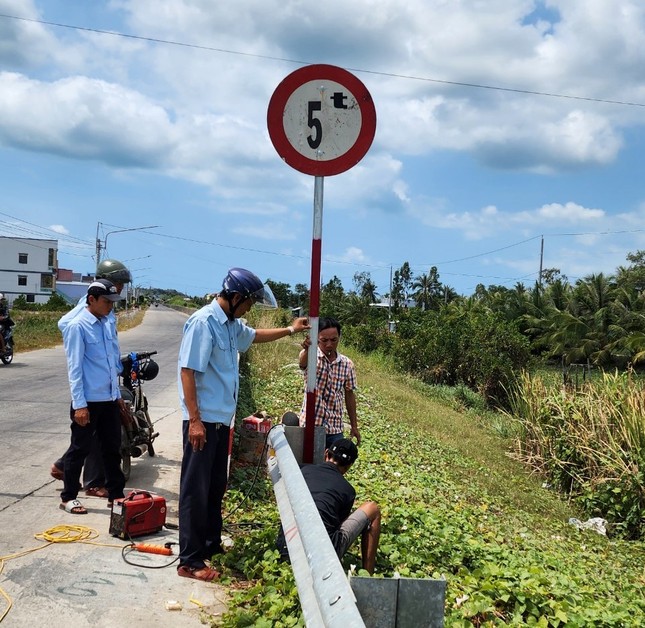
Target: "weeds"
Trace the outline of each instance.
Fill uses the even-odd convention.
[[[645,386],[627,373],[606,374],[602,377],[577,389],[545,385],[541,379],[524,374],[511,395],[511,413],[521,421],[521,430],[516,441],[516,456],[548,478],[550,482],[579,502],[589,516],[602,516],[610,522],[614,533],[629,539],[642,539],[645,535]]]

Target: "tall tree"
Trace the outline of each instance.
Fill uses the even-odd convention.
[[[342,309],[345,292],[340,279],[335,275],[321,288],[320,299],[320,310],[321,316],[330,316],[338,319]]]
[[[277,282],[270,279],[267,279],[266,283],[271,289],[280,307],[285,308],[290,308],[292,303],[292,292],[289,284],[282,282]]]
[[[439,309],[443,292],[442,284],[439,279],[439,274],[436,266],[432,266],[427,274],[420,275],[412,284],[412,289],[415,290],[413,296],[417,304],[422,310]]]
[[[364,271],[355,273],[353,277],[353,281],[358,297],[367,302],[372,303],[376,302],[378,297],[376,290],[376,284],[372,281],[370,273]]]
[[[294,289],[294,300],[293,307],[301,307],[308,312],[309,307],[310,293],[309,288],[306,284],[300,283],[296,283]]]

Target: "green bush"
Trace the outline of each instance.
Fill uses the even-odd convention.
[[[343,342],[354,347],[365,354],[376,350],[386,353],[390,351],[394,340],[394,335],[388,330],[387,321],[381,320],[368,320],[367,322],[356,325],[342,325],[342,336]]]
[[[63,312],[71,309],[69,304],[65,300],[64,298],[57,293],[52,293],[47,302],[43,304],[39,303],[28,303],[24,294],[19,296],[13,301],[12,309],[23,311],[50,311]]]
[[[471,312],[466,315],[453,316],[446,310],[438,313],[430,312],[421,318],[414,314],[399,326],[399,332],[393,344],[392,351],[395,362],[400,369],[418,377],[427,383],[451,385],[462,384],[479,393],[489,404],[503,406],[506,402],[506,392],[521,371],[528,365],[530,358],[529,343],[514,326],[503,320],[499,315],[486,311]]]

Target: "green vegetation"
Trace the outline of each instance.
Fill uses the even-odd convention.
[[[359,377],[359,421],[364,440],[359,460],[349,475],[361,501],[373,498],[381,504],[384,520],[376,576],[445,577],[447,581],[446,625],[628,626],[645,624],[645,545],[643,538],[645,452],[644,389],[630,374],[599,377],[575,390],[561,390],[562,372],[541,378],[527,375],[529,348],[534,359],[558,356],[557,364],[639,364],[644,354],[639,346],[642,297],[633,297],[628,308],[619,308],[626,289],[641,290],[637,272],[628,269],[602,299],[585,298],[606,286],[602,281],[579,282],[568,300],[557,300],[558,282],[531,291],[481,290],[476,298],[462,301],[443,289],[449,303],[437,304],[430,285],[424,306],[397,310],[398,333],[389,332],[384,310],[371,308],[368,276],[357,291],[346,295],[337,279],[323,287],[324,312],[338,316],[343,324],[344,351],[356,361]],[[228,626],[303,626],[291,567],[280,562],[273,546],[279,520],[269,481],[253,467],[235,465],[227,500],[232,512],[226,522],[234,536],[235,548],[222,558],[232,598],[228,615],[212,622]],[[289,338],[255,347],[243,358],[239,417],[263,409],[275,417],[300,407],[303,383],[296,365],[300,339]],[[61,343],[56,324],[61,312],[14,310],[17,351]],[[610,521],[609,538],[575,528],[567,520],[600,515]],[[284,312],[253,312],[253,326],[285,325],[289,315]],[[358,563],[358,544],[344,560],[345,568]],[[533,306],[545,295],[540,320]],[[505,406],[505,414],[490,408]]]
[[[570,517],[584,517],[578,505],[566,503],[541,485],[544,480],[508,455],[514,442],[499,435],[509,432],[514,420],[503,416],[498,422],[475,401],[473,394],[433,387],[393,371],[390,361],[381,356],[356,354],[344,347],[357,363],[360,388],[358,399],[360,425],[364,440],[359,459],[348,476],[358,491],[358,500],[375,499],[383,509],[383,531],[377,561],[377,576],[445,577],[447,581],[446,626],[536,625],[541,626],[631,626],[645,623],[645,545],[580,530],[567,522]],[[223,559],[232,597],[229,614],[215,622],[227,626],[303,626],[290,566],[280,563],[273,545],[279,520],[269,481],[249,467],[235,466],[227,500],[231,511],[246,496],[245,502],[227,519],[236,545]],[[303,382],[295,366],[299,341],[291,338],[253,348],[245,372],[240,416],[262,408],[274,416],[300,407]],[[343,562],[345,567],[359,563],[357,544]]]
[[[545,385],[542,379],[525,374],[511,394],[511,415],[520,422],[515,446],[518,457],[537,471],[558,489],[578,502],[586,514],[606,518],[612,525],[612,534],[630,539],[645,539],[645,385],[628,374],[604,374],[594,381],[590,380],[578,388]]]
[[[62,337],[57,325],[58,321],[64,313],[71,308],[65,303],[59,304],[57,308],[50,307],[50,303],[38,307],[32,307],[36,304],[28,304],[29,309],[22,309],[15,304],[20,300],[16,299],[10,312],[12,320],[16,323],[14,329],[14,340],[16,353],[38,349],[51,347],[62,344]],[[117,312],[118,320],[118,330],[122,331],[138,325],[143,318],[145,310],[138,309],[126,311],[122,310]]]

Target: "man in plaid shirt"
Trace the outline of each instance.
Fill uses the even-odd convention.
[[[338,353],[337,349],[341,333],[341,327],[337,320],[330,318],[320,318],[319,325],[317,356],[315,426],[324,425],[326,434],[326,449],[336,441],[343,438],[343,402],[350,421],[350,435],[360,444],[361,439],[357,424],[356,403],[355,391],[356,387],[356,375],[353,362],[345,355]],[[302,343],[303,348],[299,356],[299,365],[306,375],[308,350],[311,345],[311,341],[308,336]],[[306,418],[306,394],[300,412],[300,425],[304,427]]]

